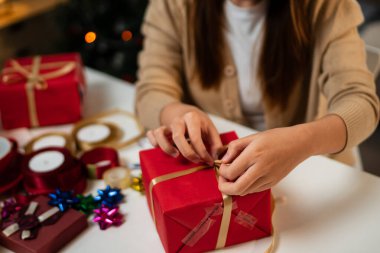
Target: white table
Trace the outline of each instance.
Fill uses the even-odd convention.
[[[315,156],[302,163],[273,189],[275,197],[282,200],[277,202],[274,218],[275,228],[279,236],[279,241],[276,253],[373,253],[380,252],[380,179],[376,177],[321,156]],[[145,197],[129,189],[123,191],[127,197],[127,202],[121,205],[121,212],[126,214],[126,221],[120,228],[111,228],[102,232],[95,223],[90,222],[89,228],[82,233],[73,241],[63,248],[63,252],[160,252],[164,251],[149,213]],[[117,108],[133,112],[134,86],[91,69],[87,69],[88,92],[85,102],[85,115],[90,116],[102,111]],[[218,252],[239,253],[264,252],[270,242],[271,238],[266,238],[261,240],[245,243],[221,250]],[[220,132],[235,130],[241,138],[256,131],[217,117],[211,117]],[[138,161],[138,151],[142,148],[136,145],[120,152],[121,157],[130,161]],[[87,192],[95,194],[97,188],[102,188],[106,185],[101,181],[90,181]],[[0,251],[10,252],[0,247]]]

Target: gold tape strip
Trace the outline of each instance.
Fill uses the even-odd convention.
[[[67,148],[70,152],[70,153],[74,155],[75,153],[75,147],[74,142],[70,134],[59,132],[50,132],[48,133],[42,134],[34,138],[27,143],[24,147],[25,153],[28,154],[33,152],[36,151],[34,148],[35,143],[47,137],[54,136],[59,136],[64,138],[65,139],[65,143],[64,147]]]

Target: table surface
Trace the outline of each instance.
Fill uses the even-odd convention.
[[[315,156],[304,161],[272,190],[276,199],[276,208],[273,220],[275,229],[278,236],[277,253],[283,253],[357,253],[371,253],[380,252],[380,236],[379,232],[380,222],[380,178],[352,168],[322,156]],[[102,232],[95,223],[89,222],[89,228],[82,233],[62,249],[63,252],[164,252],[149,212],[145,196],[130,189],[122,191],[127,195],[127,202],[121,205],[121,212],[126,215],[126,221],[120,228],[111,228]],[[91,69],[86,69],[88,88],[84,104],[84,116],[90,116],[103,111],[117,108],[133,112],[134,94],[134,86],[120,80]],[[256,241],[248,242],[217,251],[227,253],[264,252],[270,243],[272,238],[267,238]],[[210,116],[220,132],[236,131],[241,138],[256,131],[215,116]],[[138,162],[138,151],[150,145],[146,144],[135,145],[120,152],[121,158],[130,162]],[[96,193],[96,189],[106,186],[101,180],[91,180],[87,188],[87,193]],[[0,252],[10,252],[5,249],[0,247]]]

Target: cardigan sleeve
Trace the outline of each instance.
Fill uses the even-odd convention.
[[[174,102],[180,101],[183,96],[183,91],[181,87],[181,83],[183,79],[183,66],[182,51],[180,39],[180,24],[182,11],[176,1],[162,0],[151,0],[146,12],[142,28],[142,33],[144,37],[143,49],[139,56],[138,62],[139,64],[138,79],[136,88],[135,109],[137,115],[144,127],[150,129],[157,128],[160,124],[160,111],[167,105]]]
[[[345,123],[347,131],[346,146],[342,151],[357,145],[365,139],[373,132],[377,125],[379,120],[379,101],[375,89],[374,77],[367,67],[366,60],[365,44],[360,37],[357,30],[357,26],[364,20],[359,5],[353,0],[348,0],[332,1],[328,0],[324,2],[330,6],[325,9],[321,31],[327,40],[322,42],[323,52],[319,82],[320,89],[327,99],[328,105],[328,113],[337,115],[341,117]]]

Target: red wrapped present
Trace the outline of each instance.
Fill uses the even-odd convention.
[[[216,177],[216,170],[205,165],[191,163],[182,157],[173,158],[157,148],[140,152],[140,159],[143,176],[144,185],[147,192],[147,200],[158,232],[166,252],[203,252],[269,236],[272,234],[271,215],[271,194],[269,190],[244,196],[231,196],[223,195],[218,189]],[[238,137],[234,132],[221,135],[222,141],[225,145]]]
[[[32,200],[38,203],[37,209],[29,213],[27,217],[22,218],[22,215],[26,215],[26,211],[22,214],[18,220],[19,229],[15,231],[12,227],[12,225],[7,225],[0,233],[0,244],[5,247],[15,252],[32,253],[49,253],[56,252],[73,239],[86,228],[88,225],[86,216],[82,213],[73,209],[68,210],[62,214],[53,209],[58,209],[48,205],[48,198],[44,196],[40,196]],[[42,223],[37,226],[32,225],[37,220]],[[23,232],[27,230],[31,233],[30,234]],[[31,207],[30,203],[27,210]],[[32,217],[39,217],[35,219]]]
[[[67,54],[45,56],[38,56],[30,58],[23,58],[7,61],[1,74],[0,87],[0,108],[2,125],[4,129],[8,129],[22,127],[34,127],[70,123],[78,121],[81,117],[81,99],[85,84],[82,64],[80,55],[76,53],[69,53]]]

